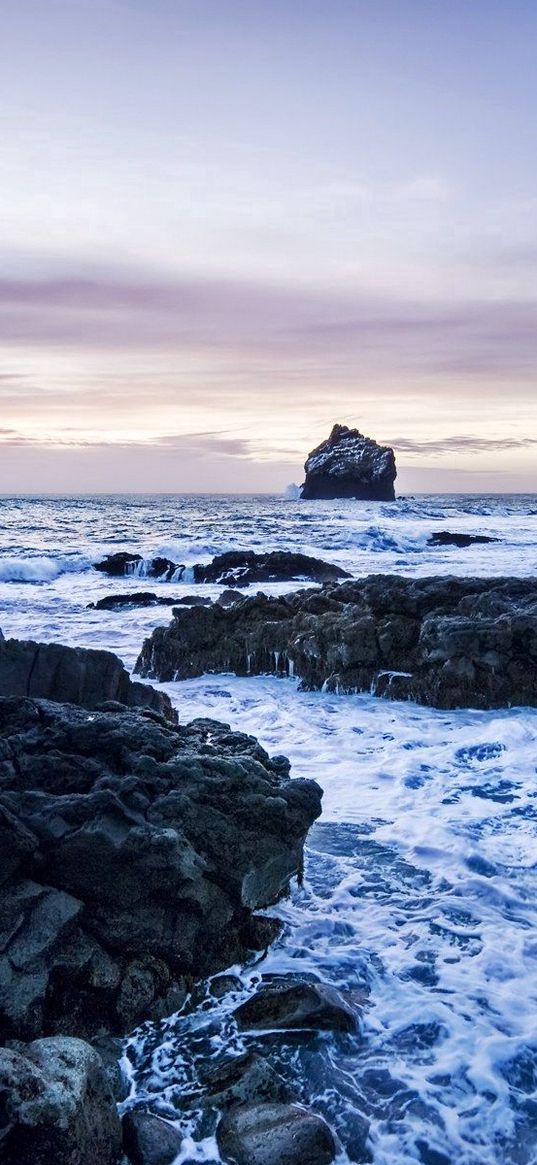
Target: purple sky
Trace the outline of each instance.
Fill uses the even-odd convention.
[[[537,120],[535,116],[536,0],[194,0],[5,0],[2,7],[0,241],[0,490],[279,490],[300,476],[305,455],[340,420],[396,447],[400,490],[537,490]]]

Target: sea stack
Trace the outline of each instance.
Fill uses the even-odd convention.
[[[329,437],[310,453],[305,463],[305,480],[301,488],[301,498],[309,499],[353,498],[363,500],[391,501],[395,499],[394,483],[396,476],[395,454],[392,448],[380,445],[374,440],[347,426],[335,424]]]

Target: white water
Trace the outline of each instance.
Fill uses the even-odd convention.
[[[294,776],[315,777],[325,790],[323,816],[309,836],[305,885],[277,908],[286,930],[261,966],[240,969],[242,988],[222,1001],[197,1000],[182,1015],[138,1032],[128,1050],[137,1096],[179,1122],[191,1139],[184,1144],[183,1161],[217,1162],[213,1118],[196,1116],[195,1096],[187,1120],[182,1108],[206,1061],[248,1046],[267,1047],[285,1075],[297,1082],[303,1100],[324,1113],[342,1137],[342,1162],[362,1159],[363,1115],[370,1119],[369,1149],[375,1165],[528,1165],[537,1161],[537,709],[447,713],[360,696],[300,693],[294,679],[211,677],[166,686],[183,720],[210,715],[257,736],[268,750],[289,755]],[[132,499],[1,501],[0,572],[25,574],[14,562],[31,563],[43,582],[0,582],[1,626],[5,633],[113,648],[132,666],[144,634],[171,616],[167,609],[94,613],[84,606],[102,595],[138,588],[173,594],[191,592],[193,584],[164,584],[156,580],[107,579],[86,566],[102,553],[126,548],[150,556],[158,551],[187,566],[228,548],[299,549],[340,563],[357,574],[385,570],[403,573],[537,574],[537,499],[421,499],[392,506],[242,499]],[[347,991],[369,992],[360,1037],[322,1035],[308,1039],[238,1036],[229,1012],[261,973],[284,970],[313,973]],[[434,529],[487,533],[503,541],[462,550],[429,548],[427,538]],[[216,593],[219,588],[199,587],[198,593]]]

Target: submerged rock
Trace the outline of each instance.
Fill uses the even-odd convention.
[[[96,1051],[83,1041],[74,1038],[58,1037],[37,1040],[16,1050],[0,1048],[0,1159],[4,1165],[113,1165],[118,1160],[121,1144],[121,1126],[102,1062]]]
[[[38,643],[30,640],[2,639],[0,643],[0,696],[32,697],[76,704],[92,710],[109,701],[115,701],[126,706],[152,709],[173,722],[177,719],[168,696],[147,685],[132,681],[121,660],[111,652],[67,646],[53,643]]]
[[[468,707],[487,708],[521,704],[537,705],[537,579],[439,577],[412,579],[374,574],[366,579],[270,598],[260,593],[226,610],[216,605],[204,610],[176,611],[170,626],[157,628],[143,646],[136,668],[145,676],[165,681],[221,671],[245,675],[263,674],[297,675],[306,689],[325,687],[332,691],[370,691],[379,696],[416,701],[441,708]]]
[[[320,788],[311,781],[289,780],[286,758],[270,758],[255,740],[215,721],[201,720],[175,727],[150,713],[119,708],[90,714],[81,708],[28,699],[0,699],[0,1039],[28,1039],[65,1032],[86,1037],[127,1031],[145,1018],[169,1014],[182,1006],[187,981],[213,973],[243,958],[256,934],[252,912],[277,900],[287,890],[290,878],[302,868],[304,835],[320,812]]]
[[[307,499],[354,498],[364,500],[390,501],[395,499],[394,485],[396,470],[394,451],[390,447],[378,445],[376,441],[347,426],[335,424],[329,437],[310,453],[305,463],[305,480],[301,488],[301,498]]]
[[[459,548],[465,548],[473,544],[481,544],[497,542],[498,539],[490,536],[446,531],[439,531],[433,533],[428,540],[430,545],[445,546],[453,545]]]
[[[289,1030],[306,1029],[354,1032],[358,1031],[358,1014],[335,988],[328,984],[297,980],[289,976],[278,981],[266,983],[250,998],[235,1010],[234,1015],[239,1027],[243,1029]]]
[[[252,1103],[233,1107],[222,1119],[217,1130],[218,1146],[225,1160],[234,1162],[238,1165],[327,1165],[335,1159],[337,1147],[333,1132],[321,1116],[298,1105],[287,1105],[275,1103]]]
[[[176,597],[172,596],[158,596],[154,593],[141,591],[122,594],[106,596],[94,603],[88,604],[88,609],[103,610],[117,610],[140,607],[186,605],[184,606],[210,605],[212,600],[207,596],[189,595]]]

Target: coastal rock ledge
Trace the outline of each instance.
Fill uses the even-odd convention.
[[[440,577],[413,579],[377,574],[365,579],[272,597],[259,593],[226,609],[219,606],[176,611],[169,627],[158,627],[144,644],[136,667],[142,675],[164,681],[189,678],[208,672],[234,672],[239,675],[271,674],[299,676],[303,688],[346,692],[369,691],[376,695],[415,701],[441,708],[471,707],[488,708],[537,704],[537,579]]]
[[[275,933],[275,922],[254,912],[278,900],[301,867],[306,831],[320,813],[321,789],[311,780],[290,780],[286,757],[270,758],[254,738],[230,730],[226,724],[203,719],[177,727],[149,710],[120,709],[99,712],[38,699],[0,697],[0,1042],[64,1035],[91,1038],[128,1032],[141,1020],[173,1013],[181,1006],[190,982],[245,958],[247,951],[264,949]]]
[[[309,454],[304,466],[306,477],[301,489],[301,498],[310,500],[317,499],[352,498],[364,500],[391,501],[395,499],[394,485],[396,470],[394,451],[361,434],[357,429],[351,429],[343,425],[335,424],[328,439],[324,441]]]

